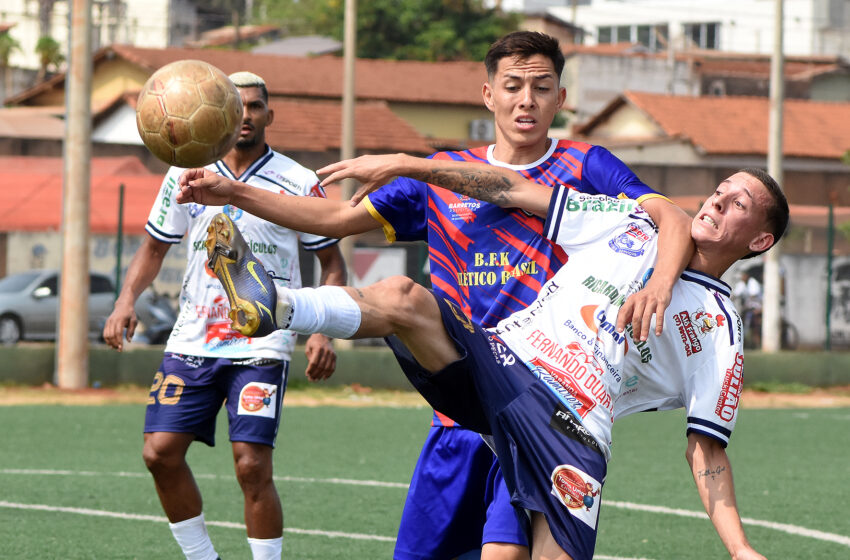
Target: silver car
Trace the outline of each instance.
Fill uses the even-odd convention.
[[[0,344],[9,345],[22,340],[52,340],[56,338],[59,297],[59,272],[55,270],[35,270],[10,275],[0,279]],[[96,273],[90,273],[89,319],[89,338],[99,339],[106,319],[112,311],[114,300],[114,284],[108,276]]]

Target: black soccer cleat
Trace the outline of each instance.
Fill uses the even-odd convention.
[[[261,337],[266,336],[278,328],[275,319],[275,310],[277,303],[277,296],[274,283],[261,263],[253,254],[238,228],[227,214],[220,213],[213,217],[207,229],[207,238],[205,242],[208,258],[208,264],[222,284],[228,297],[231,309],[229,316],[231,320],[231,328],[248,337]]]

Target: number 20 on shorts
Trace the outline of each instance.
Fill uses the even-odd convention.
[[[147,404],[154,404],[158,401],[162,405],[173,405],[178,403],[182,394],[185,383],[183,379],[175,375],[170,374],[165,377],[162,372],[157,371],[155,375],[150,391]],[[172,395],[168,397],[169,387],[173,387]]]

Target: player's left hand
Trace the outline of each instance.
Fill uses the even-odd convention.
[[[308,360],[308,364],[305,371],[306,378],[311,381],[317,381],[325,379],[329,377],[334,373],[336,365],[336,355],[330,337],[317,333],[310,336],[305,345],[305,354]]]
[[[318,175],[328,175],[321,183],[323,187],[350,178],[360,181],[362,185],[351,198],[351,205],[356,206],[365,196],[391,181],[398,173],[395,166],[403,154],[386,154],[382,155],[367,155],[334,163],[317,170]]]
[[[659,286],[650,279],[644,288],[628,297],[618,313],[616,328],[618,332],[623,332],[627,323],[631,323],[633,331],[632,338],[636,341],[645,341],[650,331],[653,314],[656,318],[655,333],[657,337],[662,333],[664,321],[664,312],[670,303],[672,294],[669,288]]]

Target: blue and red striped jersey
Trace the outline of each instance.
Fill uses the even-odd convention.
[[[544,220],[519,209],[503,208],[416,180],[400,177],[373,193],[364,201],[373,217],[380,222],[389,241],[428,241],[431,283],[435,294],[455,303],[474,321],[485,327],[493,326],[502,319],[532,303],[541,287],[568,259],[561,248],[543,236]],[[527,178],[548,186],[563,184],[582,192],[625,197],[639,200],[659,195],[638,179],[631,170],[603,147],[566,140],[551,140],[549,151],[539,160],[527,165],[507,165],[492,158],[494,146],[454,152],[437,152],[431,158],[481,162],[513,169]],[[452,425],[444,415],[435,415],[434,425]]]

